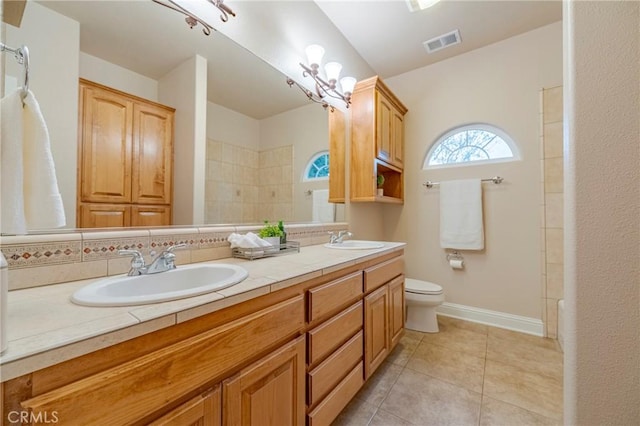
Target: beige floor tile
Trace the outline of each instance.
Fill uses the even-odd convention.
[[[426,342],[422,342],[418,347],[406,366],[406,368],[426,374],[456,385],[461,386],[473,391],[480,393],[482,392],[485,359],[465,352],[452,350],[446,347]]]
[[[545,342],[531,341],[528,339],[513,339],[501,337],[500,335],[490,334],[488,339],[487,350],[487,358],[496,361],[525,369],[556,378],[562,382],[563,368],[563,354],[555,349],[555,342],[553,348],[550,348],[548,344],[551,339],[535,338]]]
[[[403,338],[404,336],[405,338],[420,341],[422,340],[425,334],[421,332],[413,330],[405,329]]]
[[[378,408],[387,395],[403,369],[401,366],[388,362],[384,362],[366,383],[356,396],[358,398]]]
[[[483,334],[487,334],[489,327],[487,325],[476,323],[442,315],[438,315],[438,321],[441,332],[445,332],[453,327],[459,328]]]
[[[486,396],[483,396],[480,421],[480,426],[510,426],[514,425],[523,426],[559,426],[563,423],[559,420],[549,418],[524,409],[513,405],[502,402]]]
[[[470,330],[462,327],[445,324],[441,329],[439,333],[427,334],[424,336],[421,343],[430,343],[446,347],[454,351],[461,351],[479,357],[484,357],[486,353],[487,334]]]
[[[422,336],[420,336],[420,339],[416,339],[412,334],[408,334],[406,330],[404,335],[398,343],[392,352],[388,355],[387,361],[400,366],[403,367],[405,366],[411,357],[422,340]]]
[[[555,377],[545,376],[530,370],[516,367],[491,360],[486,360],[484,384],[484,395],[501,401],[506,402],[542,415],[556,419],[562,419],[563,402],[562,379]]]
[[[493,327],[489,327],[488,332],[489,336],[497,337],[512,342],[526,343],[535,346],[551,349],[558,351],[556,339],[550,339],[504,329]]]
[[[380,409],[378,409],[374,416],[371,420],[368,426],[397,426],[414,425],[412,423],[392,414]]]
[[[454,425],[458,426],[471,425],[477,425],[479,420],[481,395],[464,388],[453,385],[420,373],[405,369],[401,374],[387,397],[379,408],[382,410],[418,425]]]
[[[333,422],[331,426],[366,426],[375,414],[377,407],[362,400],[356,397],[349,402],[349,403]]]

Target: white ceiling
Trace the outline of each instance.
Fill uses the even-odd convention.
[[[298,61],[303,60],[303,47],[313,42],[325,43],[326,51],[343,56],[335,58],[345,65],[345,72],[361,79],[377,74],[384,78],[394,76],[525,32],[561,19],[561,1],[468,1],[444,0],[427,10],[411,13],[404,0],[379,1],[325,0],[267,1],[228,0],[224,2],[238,13],[226,23],[214,18],[210,24],[220,30],[206,37],[199,28],[189,29],[181,15],[148,0],[126,1],[62,1],[40,0],[41,4],[80,22],[80,46],[82,51],[155,79],[159,78],[196,53],[208,59],[208,100],[258,119],[307,104],[308,100],[297,89],[287,87],[283,74],[224,35],[230,36],[276,67],[302,82]],[[455,29],[460,29],[462,43],[430,55],[423,48],[422,42]]]
[[[514,36],[560,20],[562,11],[562,1],[527,1],[443,0],[430,8],[411,13],[405,0],[383,1],[338,1],[316,0],[317,4],[359,53],[380,76],[384,78],[398,75]],[[461,43],[428,55],[422,42],[457,29],[460,31]]]

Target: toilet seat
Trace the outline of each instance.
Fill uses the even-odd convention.
[[[429,295],[439,295],[443,293],[442,287],[434,283],[426,281],[418,280],[409,278],[405,278],[405,291],[411,293]]]

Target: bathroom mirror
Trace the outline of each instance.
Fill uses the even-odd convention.
[[[77,131],[68,124],[77,121],[77,117],[64,117],[67,121],[61,137],[57,127],[66,108],[72,110],[74,100],[57,94],[66,83],[55,73],[74,74],[67,85],[70,93],[77,94],[77,78],[84,78],[153,101],[158,101],[157,82],[197,54],[207,62],[207,128],[206,169],[200,178],[205,180],[205,210],[202,222],[181,225],[228,223],[259,223],[266,219],[305,222],[312,221],[312,191],[328,188],[328,180],[306,181],[303,176],[307,163],[318,153],[328,149],[327,111],[309,101],[298,89],[287,87],[285,76],[261,59],[218,32],[205,36],[200,27],[189,28],[182,15],[150,1],[47,1],[27,2],[22,28],[7,27],[8,43],[29,45],[31,52],[31,87],[45,114],[54,110],[52,118],[45,116],[49,124],[59,183],[65,204],[68,227],[75,227]],[[20,66],[7,62],[5,83],[9,89],[21,72]],[[335,220],[344,220],[343,206],[337,206]],[[174,150],[179,150],[181,141],[174,140]],[[246,163],[246,158],[256,159],[251,164]],[[214,27],[226,24],[213,21]]]

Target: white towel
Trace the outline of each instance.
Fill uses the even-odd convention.
[[[1,231],[5,233],[25,234],[28,229],[44,229],[64,226],[66,222],[62,200],[58,187],[47,127],[37,102],[32,92],[28,93],[22,105],[21,89],[17,89],[2,99],[1,148],[1,174],[2,178]]]
[[[243,235],[235,233],[230,234],[227,239],[230,243],[231,248],[249,248],[268,247],[272,247],[272,245],[266,241],[262,239],[252,232],[248,232],[247,234]]]
[[[484,238],[482,204],[482,191],[480,179],[445,181],[440,183],[440,243],[442,248],[474,250],[482,250],[484,246]]]
[[[335,204],[328,201],[329,195],[329,189],[323,189],[321,190],[312,190],[312,221],[326,223],[335,221]]]

